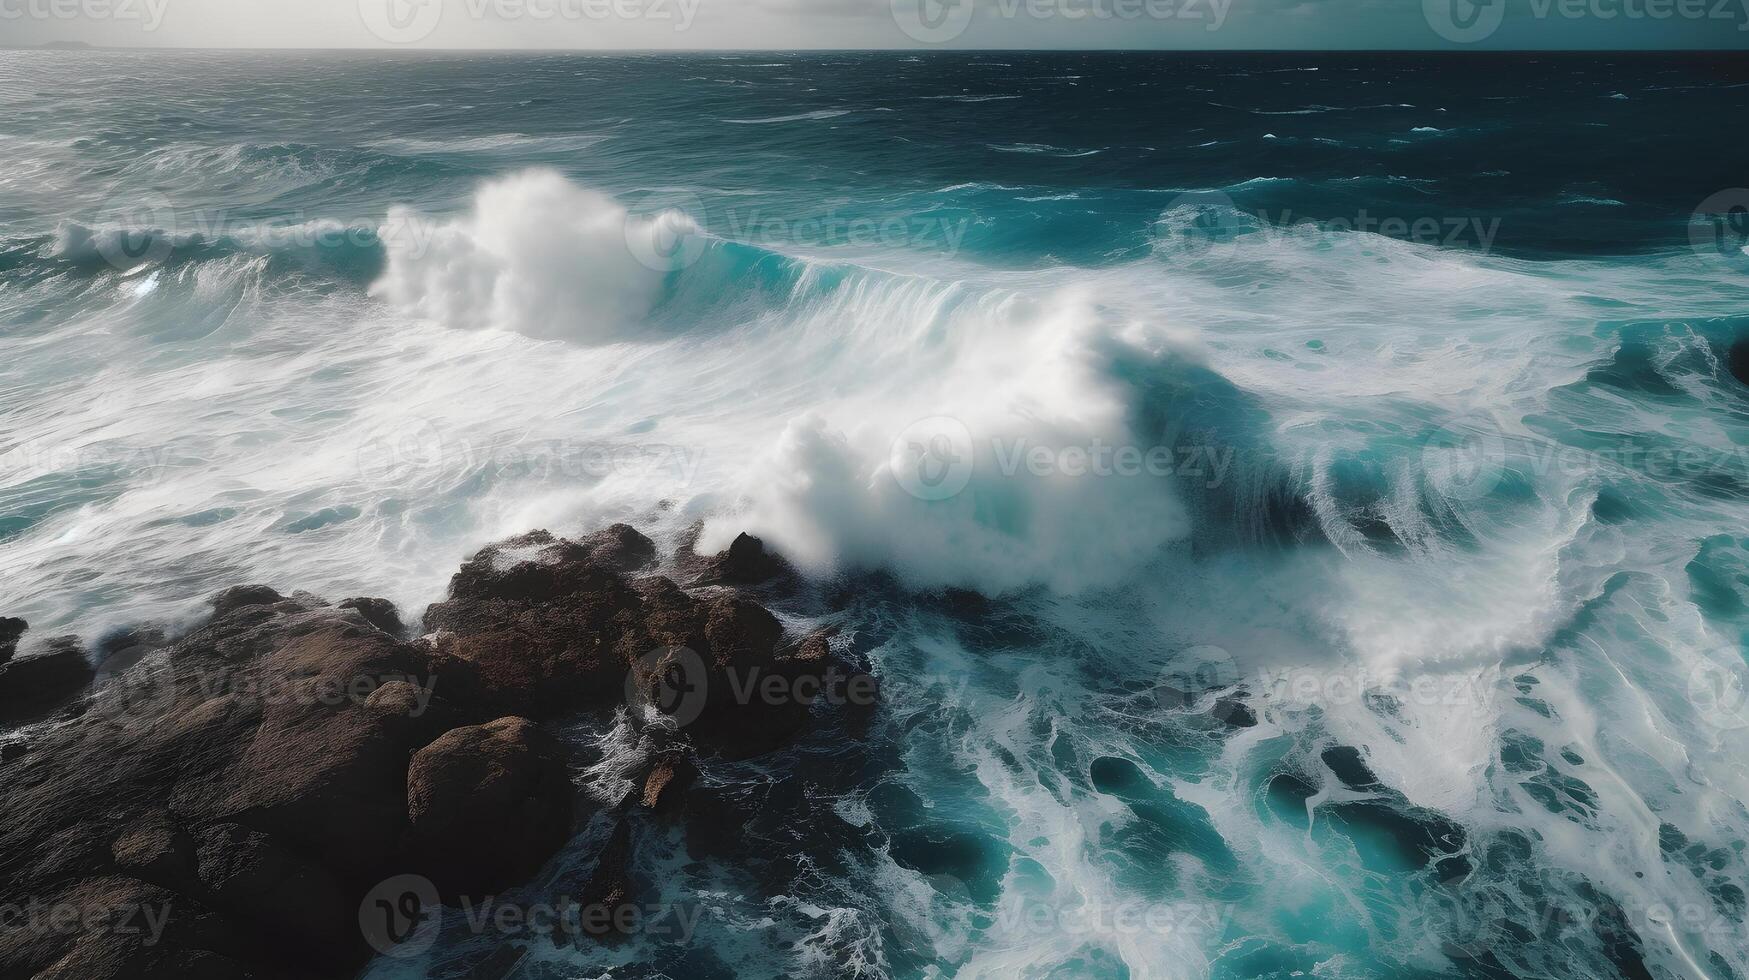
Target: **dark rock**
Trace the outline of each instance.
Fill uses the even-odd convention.
[[[393,603],[388,600],[380,598],[354,598],[341,601],[336,608],[356,610],[367,622],[393,637],[401,637],[405,634],[404,626]]]
[[[196,863],[196,846],[192,837],[178,825],[167,810],[154,810],[142,815],[135,825],[123,829],[112,845],[111,850],[116,867],[139,879],[174,890],[187,891],[199,880]]]
[[[28,629],[28,624],[25,620],[17,618],[0,617],[0,665],[5,664],[14,655],[18,641]]]
[[[793,586],[797,579],[794,568],[782,557],[767,550],[762,540],[745,533],[739,535],[727,550],[712,556],[699,556],[694,550],[696,539],[703,529],[703,524],[693,526],[691,539],[684,542],[676,556],[678,566],[691,576],[691,584],[695,586],[715,585],[742,586],[764,585],[769,589]]]
[[[280,941],[295,942],[320,957],[334,957],[337,964],[356,960],[356,948],[362,943],[344,886],[327,870],[289,850],[275,838],[235,823],[219,824],[202,831],[197,846],[199,879],[215,900],[215,907]]]
[[[270,605],[283,601],[282,597],[272,588],[262,585],[233,586],[210,600],[214,617],[221,617],[237,609],[253,606]]]
[[[74,700],[59,721],[0,752],[0,907],[37,900],[96,904],[151,898],[173,911],[161,941],[146,947],[94,932],[0,933],[0,977],[295,977],[353,975],[370,955],[356,920],[360,901],[381,881],[408,873],[427,877],[450,893],[508,887],[534,873],[568,838],[575,805],[564,747],[527,720],[619,708],[638,672],[666,662],[651,651],[689,649],[709,692],[696,726],[652,725],[645,734],[664,745],[627,801],[582,897],[611,914],[633,902],[633,821],[688,808],[701,792],[697,758],[770,749],[809,718],[809,698],[770,701],[728,681],[816,676],[834,665],[826,633],[787,646],[781,622],[756,603],[718,588],[696,597],[666,577],[629,577],[655,562],[654,544],[630,528],[616,526],[577,542],[537,531],[481,550],[456,572],[446,599],[425,612],[426,639],[404,643],[392,605],[367,598],[330,606],[315,596],[244,585],[215,596],[209,621],[173,642],[148,628],[115,635],[102,643],[103,669],[90,696]],[[93,672],[74,640],[0,666],[0,711],[47,713],[91,683]],[[728,553],[731,568],[757,568],[759,555],[744,544]]]
[[[705,607],[705,634],[714,664],[720,668],[750,668],[770,664],[783,634],[782,627],[773,615],[758,604],[730,596],[718,596]]]
[[[86,688],[96,676],[77,637],[65,636],[46,641],[40,650],[9,661],[0,668],[0,723],[17,723],[42,717],[69,700]]]
[[[646,775],[639,797],[644,808],[660,813],[671,813],[679,808],[679,799],[698,777],[698,770],[690,755],[682,751],[670,750],[657,758]]]
[[[531,875],[567,840],[571,831],[573,792],[562,746],[526,718],[506,717],[486,725],[452,730],[414,755],[408,774],[408,808],[414,850],[424,857],[419,863],[445,869],[435,882],[445,895],[488,895]]]
[[[0,941],[0,976],[41,975],[53,964],[89,963],[94,975],[147,976],[161,963],[178,963],[198,976],[344,975],[355,971],[368,952],[355,924],[359,896],[400,858],[407,827],[406,776],[410,756],[441,733],[449,714],[432,698],[425,651],[396,642],[349,612],[256,594],[248,602],[217,602],[220,613],[165,652],[109,679],[91,700],[92,709],[35,739],[25,755],[0,763],[0,904],[28,901],[107,880],[118,871],[128,876],[124,889],[156,888],[193,926],[150,948],[109,953],[89,935],[68,933],[10,946]]]
[[[600,855],[595,869],[580,893],[579,902],[582,907],[581,924],[583,933],[601,942],[612,943],[627,938],[627,933],[620,927],[631,920],[623,913],[635,904],[635,884],[631,873],[632,849],[632,824],[623,816],[617,823],[608,843]]]
[[[156,650],[162,649],[169,645],[169,640],[163,628],[153,624],[143,624],[115,631],[101,638],[95,647],[98,678],[105,678],[125,671]]]
[[[625,573],[636,572],[653,566],[656,562],[656,547],[649,538],[625,524],[615,524],[584,539],[579,544],[595,562],[613,570]]]
[[[621,692],[627,661],[614,647],[635,620],[640,599],[622,575],[593,560],[591,551],[541,531],[486,548],[472,557],[452,579],[448,599],[427,609],[423,623],[443,661],[440,670],[478,697],[482,713],[553,717],[583,705],[607,703]]]

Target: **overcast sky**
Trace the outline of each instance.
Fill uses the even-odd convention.
[[[1480,6],[1469,0],[0,0],[0,41],[10,47],[74,41],[110,46],[353,48],[574,48],[578,49],[841,48],[1572,48],[1749,47],[1749,0],[1485,0]]]

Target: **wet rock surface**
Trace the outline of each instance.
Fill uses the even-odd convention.
[[[37,649],[15,655],[0,667],[0,723],[14,723],[38,718],[67,702],[89,684],[95,675],[78,637],[64,636],[48,640]]]
[[[18,641],[28,628],[28,623],[24,619],[5,617],[0,617],[0,665],[4,664],[14,655]]]
[[[492,894],[532,875],[567,840],[572,829],[573,792],[561,743],[527,719],[508,717],[487,724],[451,730],[415,754],[408,772],[408,806],[412,839],[421,866],[444,869],[437,885],[446,895]]]
[[[409,874],[430,881],[444,899],[497,892],[527,881],[600,809],[573,792],[567,747],[541,723],[631,705],[635,723],[661,740],[621,803],[600,816],[613,826],[582,895],[610,907],[634,901],[633,855],[639,822],[693,814],[691,788],[714,758],[766,751],[806,723],[813,698],[762,694],[827,672],[834,664],[825,633],[792,639],[768,609],[719,585],[689,590],[658,574],[654,543],[630,527],[618,525],[573,542],[540,530],[488,547],[469,559],[423,619],[424,636],[409,641],[394,605],[379,599],[325,600],[260,585],[237,586],[213,597],[211,618],[179,638],[144,629],[100,643],[98,671],[72,637],[23,650],[1,668],[0,839],[0,904],[85,910],[71,925],[0,932],[0,977],[320,977],[353,975],[381,945],[362,925],[361,910],[382,882]],[[744,576],[782,561],[743,545],[712,565]],[[17,621],[0,620],[0,648]]]

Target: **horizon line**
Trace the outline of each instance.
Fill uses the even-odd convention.
[[[371,46],[343,47],[100,45],[83,42],[48,42],[35,45],[0,45],[0,51],[30,51],[60,53],[106,52],[227,52],[470,54],[624,55],[753,54],[934,54],[939,55],[993,53],[1081,54],[1336,54],[1561,55],[1607,54],[1626,55],[1704,54],[1749,55],[1749,48],[1694,47],[1628,48],[1537,48],[1452,46],[1425,48],[1393,47],[1359,48],[1104,48],[992,47],[726,48],[598,48],[426,47]]]

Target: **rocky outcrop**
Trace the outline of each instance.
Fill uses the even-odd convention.
[[[65,636],[48,640],[38,649],[8,660],[0,668],[0,724],[22,722],[42,717],[71,699],[91,683],[95,674],[77,637]]]
[[[443,868],[435,883],[444,895],[489,895],[530,876],[568,839],[572,828],[573,793],[562,745],[525,718],[507,717],[485,725],[453,729],[414,755],[408,773],[408,803],[412,844],[422,866]]]
[[[86,910],[71,926],[0,930],[0,977],[291,977],[352,975],[372,952],[360,927],[360,903],[383,881],[408,874],[430,880],[445,898],[494,892],[532,877],[589,814],[572,789],[566,750],[539,722],[589,710],[612,710],[632,697],[639,719],[663,744],[634,782],[583,892],[606,907],[630,902],[638,885],[631,868],[640,824],[681,810],[710,758],[768,749],[805,722],[812,699],[761,694],[827,670],[832,660],[822,634],[792,644],[770,611],[720,586],[691,592],[654,573],[655,545],[630,527],[619,525],[575,542],[538,531],[486,548],[468,560],[423,620],[428,635],[408,641],[395,607],[381,599],[324,600],[254,584],[214,596],[208,622],[172,642],[151,629],[100,642],[96,673],[76,641],[56,641],[0,667],[0,714],[12,721],[44,717],[72,698],[51,724],[18,731],[0,759],[0,905]],[[126,915],[143,928],[138,935],[104,925]]]
[[[539,720],[624,700],[629,670],[646,703],[661,707],[714,748],[732,752],[772,747],[801,725],[811,705],[789,697],[764,696],[773,683],[787,693],[797,678],[826,669],[828,662],[784,647],[782,624],[760,604],[721,591],[689,592],[662,574],[635,578],[624,573],[647,566],[654,549],[631,528],[619,525],[577,543],[540,531],[509,540],[476,553],[452,580],[447,601],[429,607],[424,624],[440,657],[436,664],[440,676],[463,679],[451,688],[479,694],[481,712],[521,712]]]
[[[405,628],[394,605],[386,599],[378,598],[354,598],[344,600],[338,604],[338,608],[356,610],[367,622],[391,636],[400,637],[404,635]]]
[[[693,551],[693,543],[689,541],[683,546],[679,559],[681,569],[692,576],[690,585],[770,586],[785,587],[795,584],[796,574],[792,566],[780,556],[767,551],[761,539],[742,533],[734,540],[728,550],[713,556],[698,556]],[[695,538],[702,525],[693,529]]]
[[[4,665],[14,655],[18,641],[28,629],[28,624],[24,619],[5,617],[0,617],[0,665]]]

